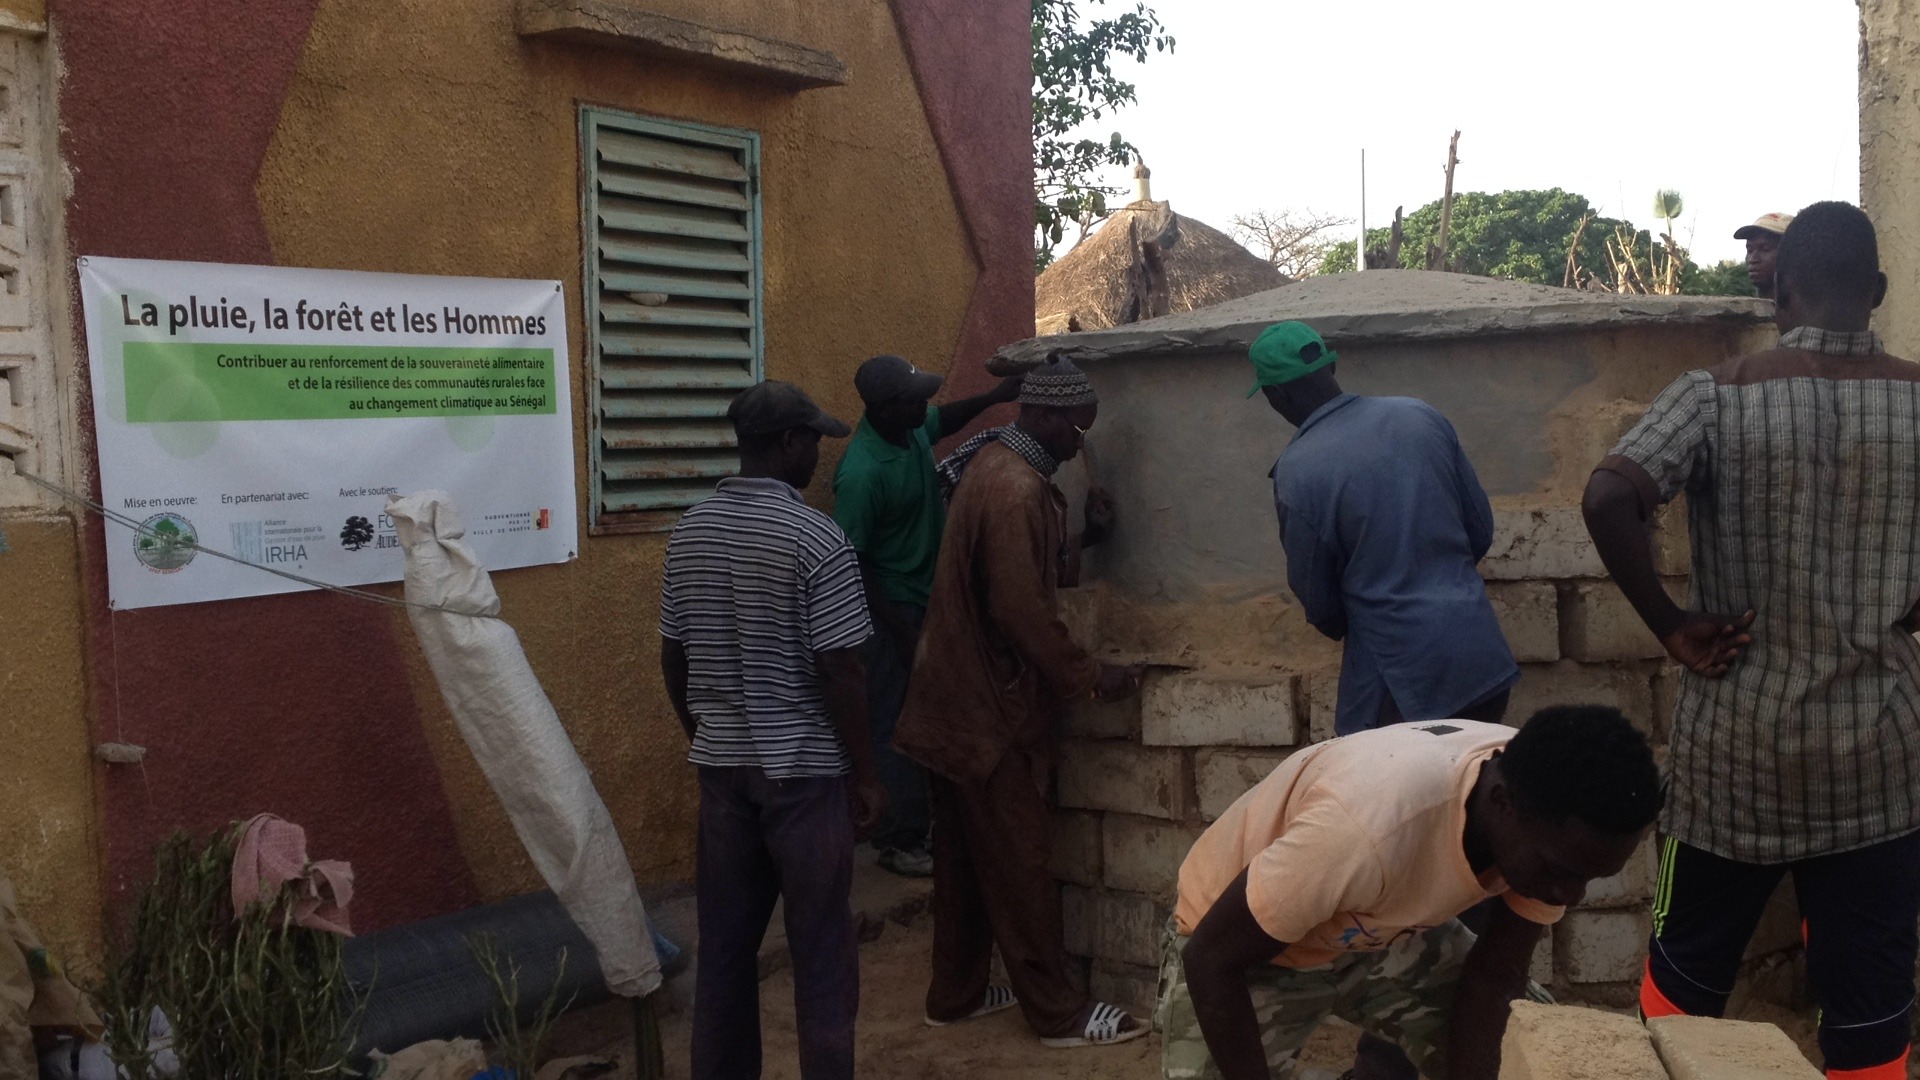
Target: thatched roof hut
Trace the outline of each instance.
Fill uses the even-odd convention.
[[[1220,231],[1197,220],[1174,213],[1168,201],[1153,202],[1148,183],[1150,171],[1142,164],[1135,167],[1136,199],[1107,218],[1098,229],[1041,273],[1036,282],[1036,330],[1040,335],[1085,330],[1098,330],[1164,315],[1182,313],[1288,284],[1291,280]]]

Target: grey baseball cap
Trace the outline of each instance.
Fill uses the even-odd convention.
[[[729,404],[727,416],[739,433],[750,435],[767,435],[798,428],[808,428],[828,437],[843,438],[851,433],[849,426],[825,412],[797,385],[769,379],[742,392]]]

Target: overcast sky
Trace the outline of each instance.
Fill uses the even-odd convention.
[[[1455,191],[1560,187],[1586,195],[1605,214],[1649,224],[1655,190],[1674,187],[1685,197],[1678,238],[1703,262],[1744,256],[1732,232],[1765,211],[1792,211],[1819,199],[1858,200],[1857,9],[1853,0],[1607,0],[1593,5],[1531,0],[1345,0],[1150,0],[1179,41],[1175,52],[1122,68],[1138,84],[1140,103],[1098,124],[1101,136],[1116,126],[1142,150],[1153,172],[1153,197],[1224,230],[1234,214],[1260,208],[1358,214],[1360,149],[1366,148],[1368,225],[1385,226],[1398,204],[1410,211],[1441,196],[1447,138],[1462,130]],[[1122,169],[1109,179],[1131,186]]]

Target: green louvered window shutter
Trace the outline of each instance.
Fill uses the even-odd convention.
[[[762,378],[762,342],[758,139],[754,133],[649,119],[592,107],[581,111],[585,153],[586,293],[590,361],[594,373],[591,448],[593,524],[669,526],[680,511],[706,497],[720,478],[737,473],[738,455],[725,412],[731,397]]]

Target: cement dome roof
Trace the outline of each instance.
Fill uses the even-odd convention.
[[[1260,330],[1276,321],[1307,321],[1332,344],[1395,340],[1436,340],[1480,336],[1562,332],[1654,324],[1763,323],[1772,317],[1772,304],[1753,297],[1657,296],[1592,292],[1460,274],[1411,270],[1377,270],[1320,276],[1199,309],[1107,329],[1039,337],[1003,347],[987,365],[997,374],[1011,374],[1043,361],[1050,350],[1068,347],[1077,363],[1126,356],[1245,351]]]

